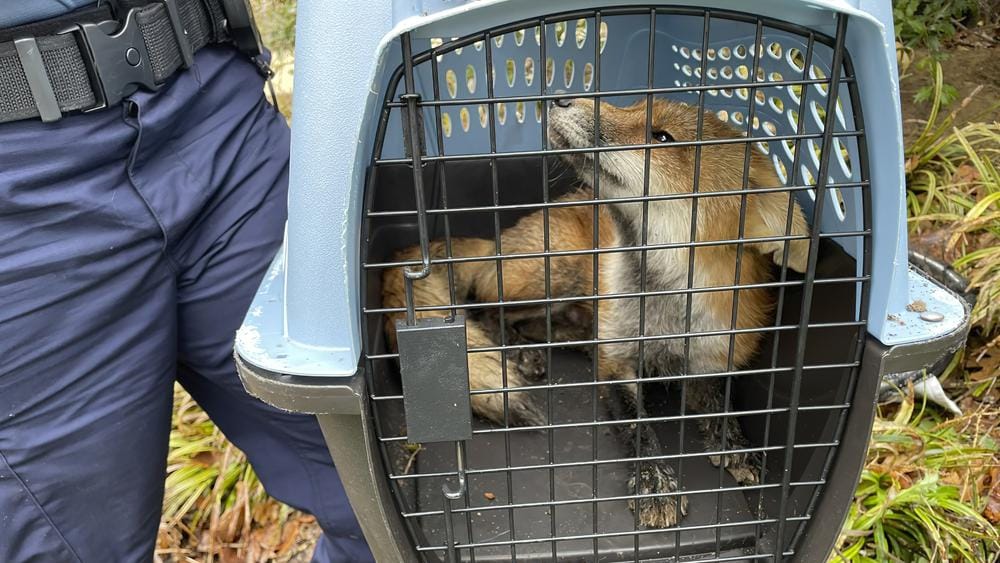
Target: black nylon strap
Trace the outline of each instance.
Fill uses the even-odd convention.
[[[28,23],[5,29],[0,29],[0,43],[8,42],[18,38],[27,37],[38,37],[56,34],[74,24],[87,22],[96,23],[114,19],[114,14],[108,2],[100,2],[96,5],[82,8],[45,20]]]
[[[34,37],[61,113],[93,108],[101,101],[99,93],[95,94],[88,65],[89,55],[82,53],[75,32]],[[133,2],[137,6],[135,15],[156,84],[162,84],[183,66],[182,53],[167,8],[160,2]],[[0,123],[39,117],[38,104],[35,98],[24,67],[24,61],[12,41],[0,42]],[[229,41],[225,31],[225,15],[217,0],[175,0],[176,8],[192,53],[211,43]],[[44,29],[45,22],[31,25],[36,29]],[[121,64],[127,64],[123,51]],[[38,92],[36,71],[34,82]],[[66,20],[65,28],[73,26]],[[19,34],[29,31],[18,29]]]
[[[61,111],[65,112],[90,108],[97,103],[76,39],[71,35],[59,35],[35,38],[43,59],[47,73]],[[25,73],[13,42],[0,44],[0,122],[5,122],[38,117],[39,113],[37,108]]]

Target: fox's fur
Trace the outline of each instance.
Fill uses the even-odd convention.
[[[693,288],[722,287],[770,282],[774,263],[804,272],[808,255],[808,240],[752,242],[756,238],[809,234],[801,209],[786,192],[767,192],[756,194],[649,200],[645,214],[641,202],[619,202],[598,206],[598,246],[602,248],[681,244],[692,241],[692,218],[696,211],[695,242],[744,239],[738,282],[736,278],[737,248],[735,244],[647,250],[645,258],[645,292],[679,292],[645,297],[644,336],[655,336],[759,328],[770,324],[774,295],[765,289],[740,289],[734,317],[734,291],[720,290],[693,293],[690,319],[686,314],[689,262],[693,251]],[[700,148],[700,174],[695,188],[695,146],[652,149],[646,182],[646,150],[603,151],[596,166],[594,153],[563,154],[584,185],[557,201],[593,201],[594,173],[599,170],[600,200],[724,191],[742,190],[747,167],[749,188],[781,186],[771,164],[763,154],[751,149],[748,167],[746,143],[707,144]],[[649,113],[645,101],[623,108],[601,103],[598,146],[646,144],[647,113],[651,114],[653,137],[675,142],[696,141],[699,115],[694,107],[657,99]],[[689,338],[687,374],[719,374],[746,365],[756,352],[761,336],[755,332],[740,332],[731,341],[729,334]],[[554,149],[594,147],[595,139],[593,101],[574,98],[549,108],[549,144]],[[592,250],[595,242],[593,205],[554,206],[548,210],[549,251]],[[594,255],[583,253],[549,258],[549,290],[552,297],[587,296],[594,294]],[[600,295],[640,293],[641,251],[599,253],[597,281]],[[503,301],[545,299],[545,259],[523,258],[502,260]],[[496,261],[454,262],[454,289],[459,302],[495,302],[499,299]],[[640,336],[638,297],[599,300],[597,333],[600,340]],[[602,380],[634,381],[637,376],[639,344],[633,341],[597,345],[598,377]],[[552,305],[554,342],[591,338],[593,317],[591,300]],[[543,252],[544,214],[537,210],[501,233],[503,255]],[[685,338],[647,339],[643,345],[644,373],[678,373],[684,366]],[[653,527],[672,526],[686,510],[685,496],[642,497],[638,503],[641,523]],[[730,417],[700,418],[708,450],[737,449],[748,446],[738,423]],[[670,464],[648,461],[628,483],[635,494],[673,492],[678,485]],[[467,356],[471,389],[503,389],[500,352],[481,352]],[[727,411],[717,376],[688,380],[687,408],[705,414]],[[427,278],[413,282],[415,306],[448,305],[450,300],[448,266],[435,264]],[[539,351],[527,349],[506,353],[507,388],[517,388],[545,372]],[[505,309],[511,337],[545,340],[545,306]],[[645,416],[633,383],[601,387],[614,417],[627,420]],[[760,460],[754,454],[713,455],[713,463],[722,464],[743,484],[757,483]],[[509,422],[527,425],[545,424],[543,412],[527,393],[508,394]],[[653,429],[643,424],[637,452],[634,430],[620,424],[631,455],[654,456],[663,454]],[[472,395],[473,410],[482,417],[504,424],[504,394],[499,392]],[[469,349],[497,346],[496,326],[472,317],[466,323]],[[495,240],[452,237],[453,257],[493,256]],[[405,306],[403,274],[398,268],[384,271],[383,307]],[[737,138],[740,134],[708,112],[702,116],[702,140]],[[395,350],[395,323],[403,314],[389,315],[385,324],[391,347]],[[420,249],[412,246],[395,254],[395,261],[419,259]],[[433,241],[430,248],[433,258],[446,257],[444,241]],[[418,317],[443,316],[446,312],[417,312]],[[742,197],[745,201],[745,219],[740,227]]]

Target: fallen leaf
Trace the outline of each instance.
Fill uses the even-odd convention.
[[[981,178],[980,172],[973,166],[967,162],[960,165],[953,174],[953,179],[959,183],[973,183],[978,182]]]
[[[904,490],[910,488],[913,484],[913,479],[906,473],[897,471],[893,471],[892,475],[896,482],[900,490]]]
[[[218,554],[220,563],[241,563],[243,559],[235,548],[229,547],[224,547],[220,549]]]
[[[486,500],[492,501],[496,499],[496,495],[494,493],[490,492],[484,492],[483,495]]]
[[[921,313],[927,311],[927,307],[924,301],[918,299],[914,301],[906,306],[907,311]]]
[[[996,524],[1000,523],[1000,497],[993,495],[991,495],[983,512],[983,516],[992,523]]]
[[[949,240],[951,237],[954,229],[950,227],[937,229],[933,228],[925,229],[918,233],[913,233],[909,236],[908,243],[909,249],[936,260],[950,264],[961,255],[960,250],[949,247]]]
[[[287,524],[282,532],[282,538],[280,543],[274,548],[275,554],[283,555],[293,547],[298,537],[300,525],[300,522],[293,520]]]
[[[965,480],[963,475],[957,471],[947,470],[941,472],[939,478],[941,483],[958,486],[962,484]]]
[[[969,376],[972,381],[980,381],[989,379],[1000,374],[1000,354],[991,348],[984,348],[980,354],[969,354],[970,358],[966,363],[966,367],[969,373]]]
[[[195,462],[205,467],[211,467],[216,465],[220,458],[219,452],[213,451],[202,451],[190,457],[191,461]]]

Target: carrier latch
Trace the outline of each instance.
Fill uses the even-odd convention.
[[[470,394],[468,376],[466,331],[463,315],[457,315],[450,318],[422,318],[409,325],[402,320],[397,322],[397,337],[408,441],[418,443],[466,440],[472,438]]]

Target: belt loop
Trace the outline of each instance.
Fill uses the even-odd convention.
[[[183,23],[176,5],[176,0],[161,0],[167,12],[176,39],[183,63],[183,68],[190,68],[194,61],[193,54],[187,31],[184,27]]]
[[[114,19],[119,20],[123,20],[125,16],[126,12],[121,4],[121,0],[106,0],[112,11],[112,15]],[[100,5],[100,0],[98,2]]]
[[[14,40],[14,44],[26,79],[36,107],[43,122],[53,122],[61,119],[62,114],[50,80],[44,64],[44,60],[34,37],[27,37]]]
[[[228,23],[222,10],[221,6],[211,0],[199,0],[202,8],[206,16],[212,31],[212,42],[222,42],[226,34],[226,26]]]

